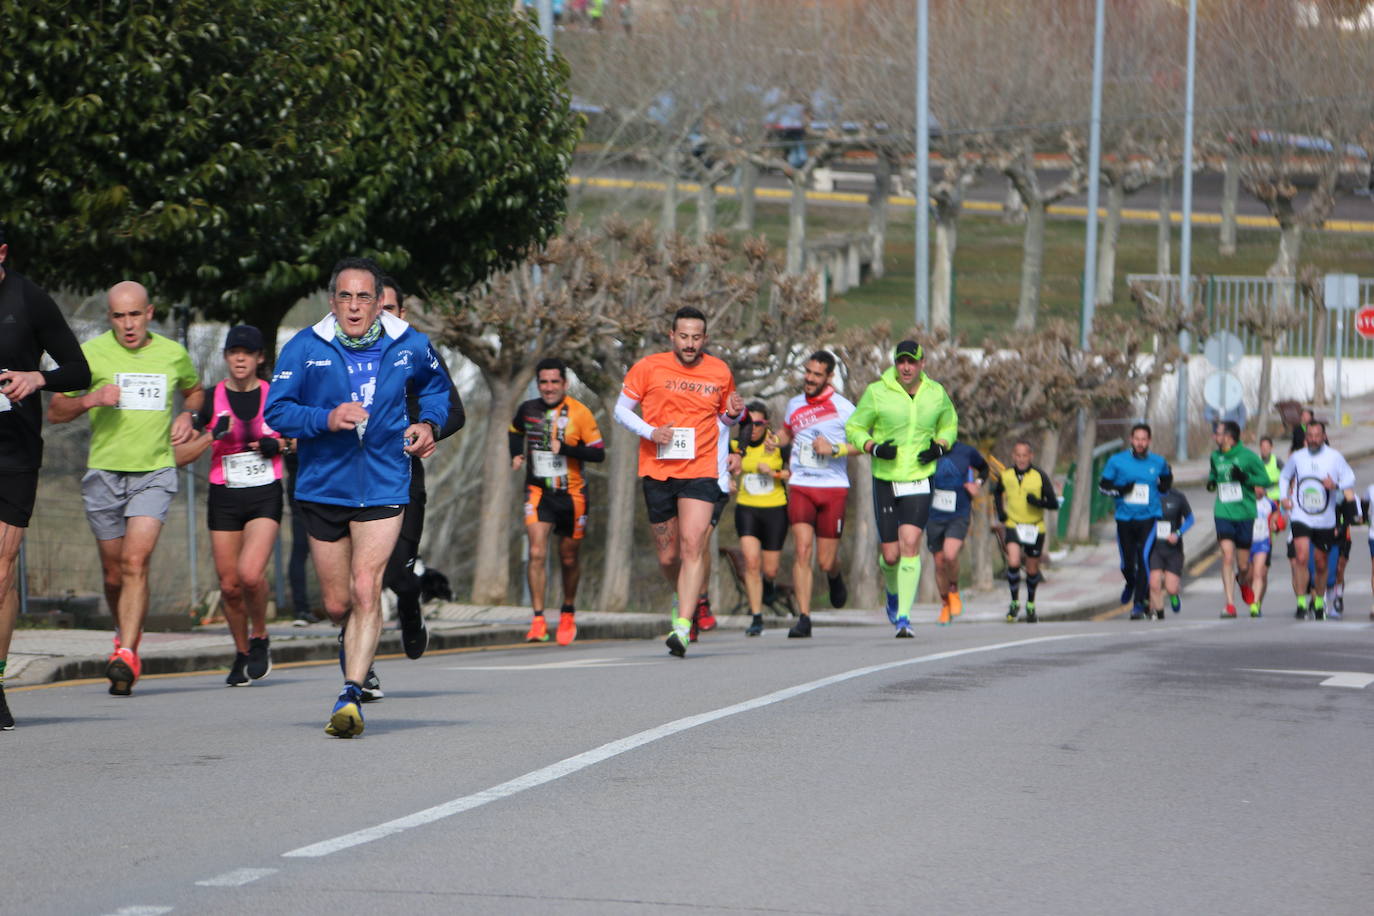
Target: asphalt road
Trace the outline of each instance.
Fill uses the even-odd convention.
[[[322,729],[339,677],[331,665],[279,669],[252,689],[224,689],[222,674],[146,679],[131,699],[110,698],[98,683],[15,692],[22,727],[2,735],[4,856],[0,912],[29,914],[300,913],[978,912],[983,913],[1368,912],[1374,877],[1368,838],[1374,803],[1365,778],[1374,722],[1374,689],[1324,684],[1330,672],[1374,672],[1374,630],[1364,613],[1340,623],[1295,623],[1288,614],[1221,622],[1202,600],[1188,600],[1181,615],[1161,621],[923,627],[914,641],[894,640],[886,626],[819,629],[810,641],[711,633],[682,660],[670,659],[658,642],[596,643],[436,655],[381,663],[388,698],[367,708],[367,733],[355,741],[328,739]]]

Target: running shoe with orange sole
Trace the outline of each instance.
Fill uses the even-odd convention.
[[[562,612],[556,634],[557,645],[566,646],[570,644],[575,640],[577,631],[574,614],[566,612]]]
[[[527,642],[546,642],[550,639],[547,629],[546,620],[542,614],[533,617],[531,626],[525,637]]]
[[[948,600],[949,608],[951,617],[956,617],[962,614],[962,601],[959,593],[952,591],[949,595]]]
[[[110,682],[109,693],[116,696],[131,696],[133,686],[141,673],[141,662],[134,651],[128,648],[118,647],[108,659],[105,675]]]
[[[941,605],[940,612],[937,623],[940,625],[948,625],[951,621],[951,607],[947,598]]]

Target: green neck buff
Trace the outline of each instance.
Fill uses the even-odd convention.
[[[373,345],[382,335],[382,325],[379,317],[360,338],[351,338],[344,333],[341,325],[336,322],[335,336],[337,341],[346,348],[358,350],[365,349]]]

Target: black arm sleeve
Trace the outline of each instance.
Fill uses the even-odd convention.
[[[1048,510],[1057,510],[1060,506],[1053,483],[1050,477],[1042,471],[1040,471],[1042,483],[1042,508]]]
[[[605,458],[605,450],[604,445],[571,444],[565,443],[561,447],[560,452],[570,458],[585,462],[602,462]]]
[[[193,417],[193,426],[198,431],[203,431],[209,426],[213,418],[214,388],[206,392],[201,408],[197,411]]]
[[[990,468],[986,461],[981,454],[975,450],[970,461],[970,466],[977,471],[977,475],[979,480],[986,482],[990,473]]]
[[[1006,521],[1006,514],[1003,502],[1003,489],[1000,479],[995,479],[993,485],[993,489],[994,507],[998,520],[1002,522]]]
[[[513,458],[524,453],[525,438],[524,434],[519,432],[509,431],[508,436],[509,454]]]
[[[783,464],[783,469],[789,469],[792,446],[789,444],[780,447],[780,452]]]
[[[57,368],[41,372],[47,390],[57,392],[75,391],[87,388],[91,382],[91,373],[83,351],[58,307],[48,294],[35,286],[29,287],[36,292],[33,311],[36,335],[41,347],[57,364]]]
[[[465,411],[460,395],[453,382],[447,366],[437,349],[433,349],[433,353],[443,373],[449,380],[449,408],[444,422],[438,431],[437,439],[441,440],[447,438],[464,427],[466,419]]]

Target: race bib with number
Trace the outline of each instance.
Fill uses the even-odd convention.
[[[167,403],[167,375],[159,373],[115,373],[114,379],[120,390],[120,397],[117,407],[121,410],[137,410],[156,411],[165,410]]]
[[[903,497],[917,495],[922,495],[931,492],[931,488],[929,478],[907,482],[892,482],[893,493],[894,497]]]
[[[695,428],[689,427],[672,427],[672,439],[667,443],[660,443],[657,447],[657,457],[662,460],[689,460],[695,457]]]
[[[222,459],[222,467],[227,488],[245,488],[261,486],[272,483],[275,479],[272,462],[258,453],[252,451],[226,455]]]
[[[1225,503],[1232,503],[1241,501],[1243,494],[1242,484],[1230,480],[1229,482],[1223,482],[1218,485],[1218,497],[1220,502]]]
[[[1033,546],[1036,542],[1040,533],[1036,524],[1031,524],[1021,523],[1015,525],[1017,540],[1024,546]]]
[[[770,475],[759,473],[749,473],[743,475],[742,480],[745,493],[756,496],[763,496],[771,494],[776,486],[775,479]]]
[[[1150,489],[1148,485],[1143,483],[1137,483],[1124,495],[1124,503],[1131,505],[1148,505],[1150,501]]]
[[[549,478],[567,476],[567,457],[561,454],[555,454],[548,450],[531,449],[531,457],[534,475],[543,478]]]
[[[5,412],[10,411],[12,403],[9,398],[2,394],[0,394],[0,412]]]
[[[952,512],[956,510],[957,504],[957,492],[949,490],[937,489],[933,492],[932,504],[932,508],[939,511],[948,512]]]
[[[1252,541],[1261,541],[1270,539],[1270,535],[1267,517],[1260,516],[1255,519],[1252,528]]]
[[[1321,482],[1311,479],[1299,482],[1297,500],[1301,509],[1310,514],[1319,514],[1325,511],[1329,499],[1328,492]]]
[[[798,443],[794,453],[796,458],[796,465],[801,468],[814,469],[825,469],[829,463],[829,456],[818,455],[814,450],[813,442]]]
[[[1156,523],[1156,538],[1161,541],[1167,540],[1173,533],[1172,524],[1166,520],[1158,520]]]

